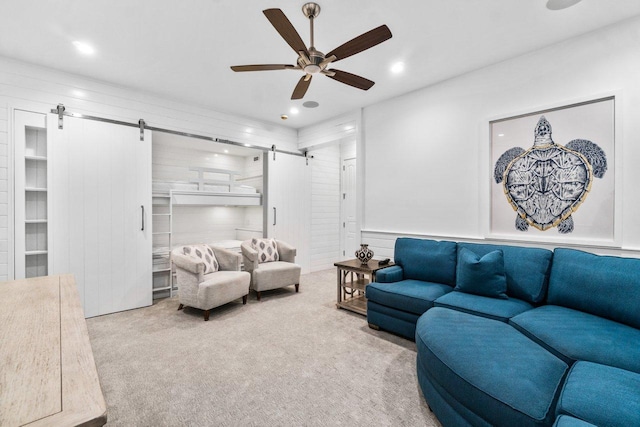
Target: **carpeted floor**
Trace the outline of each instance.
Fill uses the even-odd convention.
[[[94,318],[87,320],[93,350],[108,409],[108,426],[419,426],[439,426],[438,422],[428,408],[420,392],[415,373],[415,344],[387,333],[369,329],[364,316],[335,308],[336,289],[334,269],[302,276],[299,294],[294,293],[293,287],[264,293],[261,303],[251,293],[246,307],[239,301],[213,310],[209,321],[204,323],[201,311],[192,309],[177,312],[178,298],[162,300],[150,307]]]

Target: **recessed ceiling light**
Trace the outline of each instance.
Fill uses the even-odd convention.
[[[229,151],[230,150],[224,149],[224,153],[228,153]]]
[[[503,137],[504,135],[504,133],[500,133],[499,135],[498,133],[498,137]]]
[[[303,103],[303,106],[307,108],[315,108],[319,106],[319,103],[315,101],[307,101]]]
[[[250,128],[246,128],[245,131],[247,133],[252,133],[253,131],[254,130]]]
[[[401,73],[404,71],[405,65],[403,62],[397,62],[392,65],[391,70],[392,73],[397,74]]]
[[[83,98],[87,95],[82,91],[74,89],[73,91],[72,89],[72,95],[76,97],[80,97]]]
[[[548,0],[546,6],[548,9],[553,10],[560,10],[568,8],[580,2],[582,0]]]
[[[299,112],[298,108],[294,107],[293,106],[290,110],[290,114],[295,115],[299,113]]]
[[[354,128],[354,126],[352,125],[346,125],[345,127],[344,125],[344,130],[347,131],[353,130]]]
[[[251,144],[249,144],[245,143],[244,146],[247,147],[251,147]]]
[[[216,153],[214,153],[214,157],[218,157],[219,155]]]
[[[84,55],[92,55],[95,53],[95,49],[90,45],[86,43],[78,41],[74,41],[73,44],[76,48],[78,52]]]

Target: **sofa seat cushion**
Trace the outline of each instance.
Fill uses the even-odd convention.
[[[381,283],[373,282],[366,287],[366,298],[378,304],[420,315],[432,307],[435,300],[445,294],[452,291],[453,287],[442,284],[408,279],[392,283]]]
[[[608,366],[587,362],[578,362],[571,368],[557,405],[557,413],[562,414],[567,414],[599,426],[640,426],[640,374]]]
[[[566,415],[559,415],[552,427],[597,427],[592,424],[582,420]]]
[[[640,373],[640,330],[603,318],[568,308],[550,305],[546,305],[520,314],[512,318],[509,322],[531,338],[545,347],[570,364],[578,360],[583,360],[612,366]]]
[[[564,376],[569,367],[565,363],[506,323],[440,307],[434,307],[419,318],[416,328],[417,364],[440,386],[446,390],[454,399],[491,424],[496,425],[532,426],[551,425],[555,417],[554,406]]]
[[[505,299],[498,299],[489,297],[474,295],[457,291],[453,291],[435,300],[434,306],[448,308],[506,322],[512,317],[526,311],[535,308],[530,304],[521,300],[513,298]]]
[[[299,284],[301,271],[301,267],[298,265],[293,263],[281,261],[273,261],[275,262],[262,263],[258,269],[254,270],[253,277],[253,288],[257,291],[269,290],[291,285]]]
[[[193,307],[206,310],[229,302],[248,294],[251,276],[248,272],[230,271],[220,271],[202,276],[205,280],[198,285],[197,298],[197,304]]]

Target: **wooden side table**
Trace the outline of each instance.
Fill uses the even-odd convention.
[[[367,264],[363,264],[356,259],[333,263],[337,268],[337,307],[345,309],[361,314],[366,315],[366,305],[365,288],[367,284],[376,280],[376,272],[381,269],[395,265],[393,262],[380,266],[378,260],[370,260]]]

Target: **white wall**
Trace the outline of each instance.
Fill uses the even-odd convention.
[[[326,147],[309,151],[315,157],[309,161],[311,168],[311,240],[310,271],[316,271],[332,268],[334,263],[340,258],[340,146],[335,143]]]
[[[364,160],[364,186],[363,240],[369,243],[377,255],[393,256],[393,240],[399,235],[413,235],[458,240],[483,239],[487,228],[489,183],[488,166],[489,120],[586,99],[614,92],[618,95],[616,114],[621,132],[616,135],[616,149],[624,152],[616,171],[623,178],[615,196],[622,199],[622,251],[594,248],[600,252],[637,255],[640,248],[640,194],[637,187],[640,177],[640,119],[640,86],[638,82],[640,34],[640,20],[635,19],[452,79],[400,97],[365,108],[363,112],[364,153],[358,152],[359,161]]]
[[[12,187],[11,161],[6,157],[11,155],[12,136],[7,134],[10,124],[13,108],[19,108],[40,112],[48,112],[59,103],[63,103],[68,111],[131,122],[143,118],[149,126],[153,126],[236,141],[269,148],[273,143],[280,149],[297,151],[297,131],[288,128],[247,118],[235,116],[184,104],[179,102],[69,74],[31,65],[5,58],[0,58],[0,281],[10,278],[8,266],[12,259],[11,229],[8,225],[10,214],[13,209],[11,195],[6,191]]]

